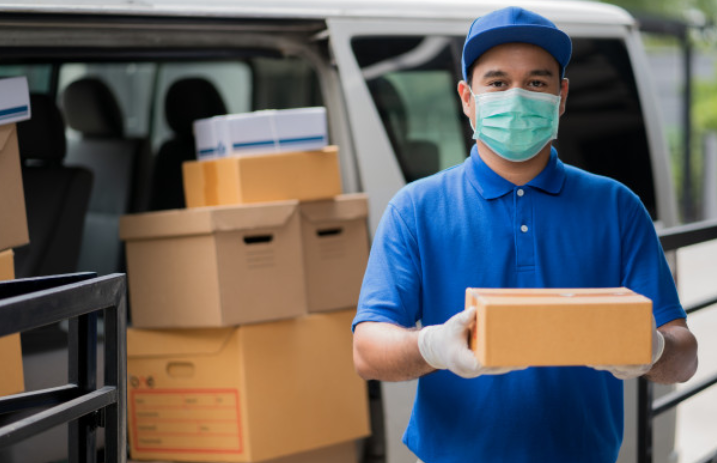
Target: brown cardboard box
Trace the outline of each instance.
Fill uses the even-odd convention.
[[[0,337],[0,363],[2,370],[2,374],[0,374],[0,396],[18,393],[24,391],[24,374],[23,370],[20,334],[13,334],[4,337]],[[0,252],[0,280],[9,280],[14,279],[14,254],[12,249]]]
[[[340,195],[331,200],[300,203],[302,235],[309,312],[319,312],[356,306],[369,253],[366,219],[368,213],[367,198],[365,194]]]
[[[259,205],[204,208],[147,213],[121,217],[120,236],[126,243],[130,300],[133,326],[142,328],[209,327],[229,326],[294,317],[306,313],[306,294],[303,279],[300,227],[296,200]]]
[[[471,337],[471,346],[480,362],[486,366],[504,367],[517,366],[623,365],[649,363],[651,359],[652,301],[625,288],[571,289],[480,289],[468,288],[466,294],[466,307],[477,306],[476,327]]]
[[[313,314],[295,319],[229,328],[194,330],[128,330],[128,416],[131,458],[144,460],[253,462],[271,459],[354,440],[369,435],[368,408],[365,383],[355,374],[352,359],[351,321],[355,311],[348,310],[322,314]]]
[[[356,444],[355,442],[348,442],[332,446],[291,455],[275,459],[267,460],[263,463],[358,463]],[[134,463],[139,460],[129,460],[128,463]],[[167,462],[154,462],[157,463],[169,463]]]
[[[288,200],[316,200],[329,198],[341,194],[341,183],[338,159],[338,150],[336,146],[330,146],[318,151],[310,151],[237,156],[201,161],[188,161],[183,164],[183,174],[186,204],[190,208],[207,206],[240,204]]]
[[[4,251],[0,251],[0,281],[10,280],[14,279],[15,274],[14,269],[14,251],[11,249],[9,249]]]
[[[16,124],[0,125],[0,199],[0,246],[0,250],[21,246],[29,243],[29,238],[26,215],[17,133]]]

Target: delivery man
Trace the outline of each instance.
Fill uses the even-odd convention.
[[[666,260],[650,218],[638,197],[622,184],[563,164],[552,146],[568,95],[568,80],[563,77],[571,55],[571,39],[546,18],[512,6],[481,17],[472,24],[463,48],[463,80],[457,85],[464,113],[470,120],[476,141],[469,158],[462,164],[406,186],[391,200],[377,229],[354,322],[354,359],[359,374],[368,380],[399,381],[419,378],[415,405],[403,441],[425,463],[615,462],[623,435],[623,380],[643,375],[660,384],[687,381],[697,369],[696,342],[687,325]],[[618,365],[611,367],[547,367],[512,370],[483,368],[466,344],[475,309],[462,311],[466,287],[545,288],[612,287],[625,286],[652,299],[657,330],[653,334],[653,361],[647,365]]]

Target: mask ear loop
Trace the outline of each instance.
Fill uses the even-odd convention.
[[[474,101],[474,106],[477,111],[477,103],[476,95],[466,81],[466,85],[471,93],[472,97]],[[469,117],[469,123],[474,133],[476,129],[472,120]],[[473,115],[477,118],[477,112],[476,110]]]

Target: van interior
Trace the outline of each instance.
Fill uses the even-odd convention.
[[[299,57],[287,57],[273,50],[182,50],[108,53],[101,57],[61,56],[52,55],[7,61],[0,65],[0,77],[27,75],[32,95],[32,119],[18,125],[32,244],[18,250],[16,257],[18,278],[86,270],[104,274],[124,271],[121,243],[117,235],[118,218],[123,214],[184,207],[181,179],[181,162],[194,158],[192,121],[219,114],[323,105],[324,93],[311,63]],[[352,48],[407,183],[462,162],[470,151],[472,131],[460,108],[455,88],[460,76],[461,37],[355,37]],[[615,178],[629,185],[642,199],[651,215],[656,219],[655,195],[648,148],[635,81],[624,45],[616,39],[574,39],[574,54],[566,73],[570,86],[567,110],[562,119],[556,146],[564,162]]]

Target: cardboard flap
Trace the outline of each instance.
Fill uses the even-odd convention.
[[[247,205],[217,206],[137,214],[124,216],[120,220],[120,238],[125,241],[143,239],[175,237],[181,236],[209,234],[216,231],[246,230],[279,227],[286,223],[295,212],[298,206],[298,201],[283,201],[277,202]]]
[[[4,150],[7,143],[13,133],[15,132],[16,128],[15,124],[8,124],[6,125],[0,125],[0,151]]]
[[[296,212],[298,205],[298,201],[283,201],[276,202],[236,206],[224,206],[212,208],[212,224],[213,230],[220,231],[245,230],[269,228],[277,228],[283,226],[292,216]]]
[[[209,355],[219,353],[229,341],[236,328],[199,329],[183,330],[179,329],[173,330],[145,330],[128,328],[127,333],[127,357],[165,357],[195,355]]]
[[[368,215],[368,206],[367,195],[363,193],[342,195],[330,200],[326,200],[306,202],[302,202],[299,207],[302,216],[307,220],[315,223],[333,221],[344,221],[358,219],[365,219]]]
[[[617,288],[522,288],[518,289],[512,288],[492,288],[488,289],[476,288],[468,288],[466,293],[477,301],[482,300],[490,301],[491,304],[529,304],[533,305],[550,304],[589,304],[594,303],[599,304],[618,300],[622,302],[651,302],[648,298],[638,294],[625,287]]]
[[[119,233],[120,239],[126,241],[140,239],[205,234],[211,233],[212,229],[211,217],[209,207],[185,210],[175,210],[128,215],[120,217]]]

